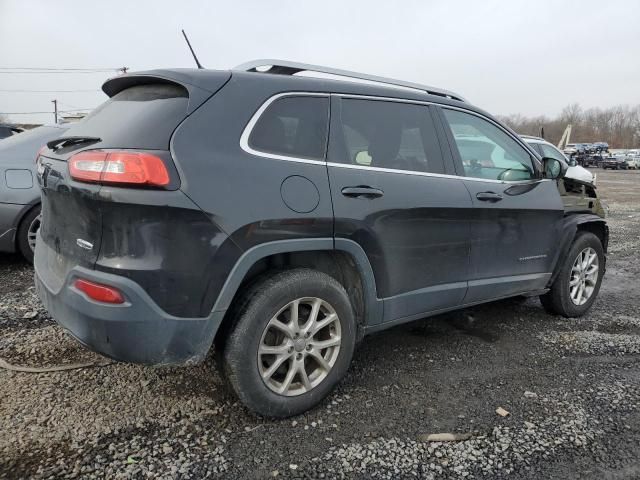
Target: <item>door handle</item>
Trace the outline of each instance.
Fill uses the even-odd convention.
[[[345,196],[353,198],[363,197],[368,198],[376,198],[381,197],[385,194],[382,190],[374,187],[366,186],[353,186],[342,188],[341,193]]]
[[[476,198],[481,201],[497,202],[501,200],[502,200],[503,196],[494,192],[481,192],[477,193]]]

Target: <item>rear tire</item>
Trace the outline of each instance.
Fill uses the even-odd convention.
[[[254,284],[241,299],[233,319],[234,323],[221,351],[222,368],[228,382],[241,401],[253,412],[263,416],[282,418],[302,413],[313,407],[326,397],[345,375],[353,355],[356,336],[355,317],[347,293],[341,284],[329,275],[310,269],[295,269],[277,273]]]
[[[34,252],[36,235],[40,225],[41,206],[37,205],[28,212],[23,218],[18,229],[17,236],[17,245],[20,252],[28,262],[33,263],[34,257]]]
[[[558,274],[548,293],[540,296],[541,303],[547,312],[560,315],[569,318],[582,316],[590,309],[598,294],[601,284],[605,269],[605,257],[602,245],[599,238],[591,232],[579,231],[570,249],[561,266]]]

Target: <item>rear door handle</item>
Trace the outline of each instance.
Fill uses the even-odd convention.
[[[381,197],[385,194],[382,190],[374,187],[366,186],[353,186],[342,188],[341,193],[345,196],[353,198],[363,197],[368,198],[376,198]]]
[[[497,202],[501,200],[502,200],[503,196],[494,192],[481,192],[477,193],[476,198],[481,201]]]

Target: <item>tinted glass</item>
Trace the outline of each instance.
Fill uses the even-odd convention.
[[[549,145],[545,144],[539,144],[540,149],[543,157],[547,157],[557,159],[567,163],[566,157],[559,151],[553,147]]]
[[[462,162],[465,176],[497,180],[514,181],[532,179],[535,175],[531,158],[527,150],[502,130],[492,123],[477,116],[455,110],[443,109],[446,118],[452,131]]]
[[[261,116],[252,131],[249,140],[250,148],[263,152],[288,156],[320,160],[324,159],[327,140],[329,98],[322,97],[298,96],[300,97],[284,97],[273,102]]]
[[[172,133],[186,116],[189,99],[187,91],[183,87],[172,84],[149,84],[133,86],[118,93],[94,110],[85,118],[71,127],[67,133],[68,136],[91,136],[103,139],[100,147],[167,149]]]
[[[0,126],[0,139],[3,139],[9,137],[13,135],[13,131],[9,128]]]
[[[367,166],[421,172],[444,173],[444,166],[432,118],[427,106],[385,101],[342,99],[341,116],[339,130],[334,137],[337,148],[332,148],[332,161]]]
[[[525,140],[530,147],[535,150],[538,154],[542,155],[542,151],[540,147],[540,144],[534,142],[530,142],[526,140]]]

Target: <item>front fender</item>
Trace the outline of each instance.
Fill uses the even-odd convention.
[[[553,273],[549,281],[548,286],[552,285],[559,272],[562,264],[561,260],[565,258],[569,251],[577,233],[581,229],[589,231],[600,230],[604,233],[601,238],[605,254],[608,248],[609,230],[605,220],[601,217],[594,214],[572,214],[564,217],[564,221],[559,244],[560,246],[557,250],[553,262]]]

